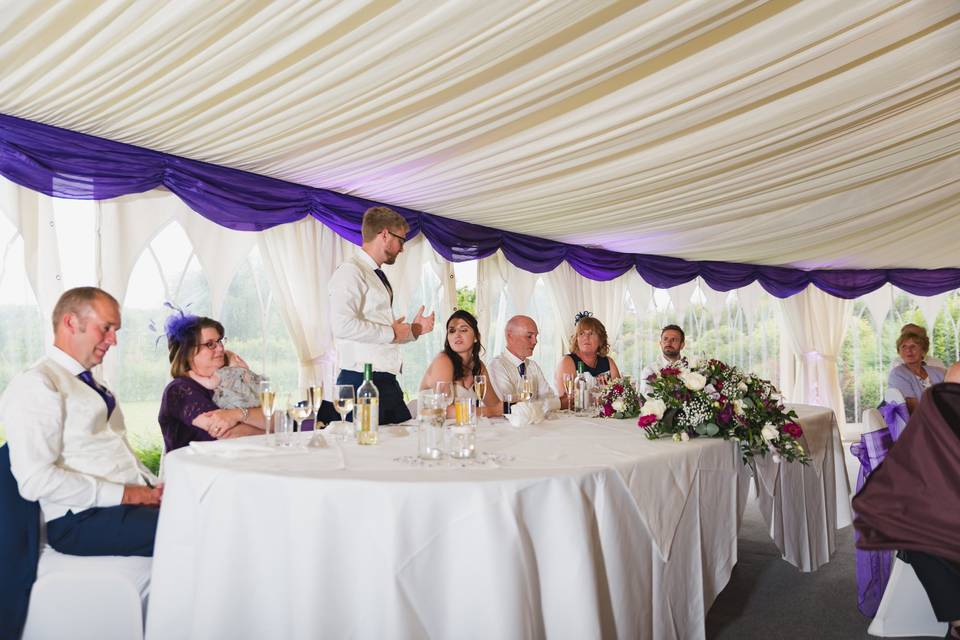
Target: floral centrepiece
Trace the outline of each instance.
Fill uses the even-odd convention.
[[[799,441],[803,434],[795,412],[786,410],[776,387],[768,381],[711,358],[704,361],[680,361],[677,366],[664,368],[646,379],[651,391],[642,401],[638,423],[650,439],[671,436],[677,443],[697,437],[718,437],[738,441],[744,464],[757,455],[771,454],[776,463],[782,459],[808,464],[810,459]]]
[[[598,417],[623,418],[634,418],[640,415],[641,400],[634,387],[628,379],[622,378],[617,378],[600,387],[597,413]]]

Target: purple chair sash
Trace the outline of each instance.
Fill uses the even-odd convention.
[[[887,403],[879,408],[888,427],[861,435],[860,443],[851,444],[850,451],[861,462],[856,487],[857,493],[861,490],[867,478],[885,458],[889,450],[903,431],[909,416],[906,405],[902,403]],[[856,553],[857,580],[858,590],[858,607],[862,614],[871,618],[875,616],[890,576],[894,551],[867,551],[857,548]],[[859,539],[859,533],[854,530],[855,539]]]

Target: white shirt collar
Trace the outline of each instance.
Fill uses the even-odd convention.
[[[503,351],[503,355],[515,366],[513,367],[518,367],[522,363],[526,363],[526,359],[521,359],[512,353],[508,348]]]
[[[68,372],[75,376],[87,370],[82,365],[71,356],[59,348],[53,345],[49,345],[46,350],[47,356],[55,362],[68,370]]]
[[[381,268],[377,264],[375,260],[364,250],[360,249],[357,253],[359,259],[366,264],[373,270]]]

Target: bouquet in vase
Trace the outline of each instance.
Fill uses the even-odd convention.
[[[770,382],[714,359],[702,361],[681,362],[678,366],[664,368],[646,379],[651,391],[643,400],[637,425],[652,439],[670,435],[678,443],[696,437],[719,437],[738,441],[744,464],[755,456],[770,453],[776,462],[782,459],[808,464],[809,458],[799,440],[803,433],[795,412],[785,410],[780,394]]]

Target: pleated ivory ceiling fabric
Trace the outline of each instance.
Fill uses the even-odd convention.
[[[879,1],[537,2],[463,0],[446,2],[228,2],[173,0],[130,2],[4,2],[0,14],[0,112],[137,145],[534,236],[628,252],[809,268],[960,267],[960,4],[957,0]]]

